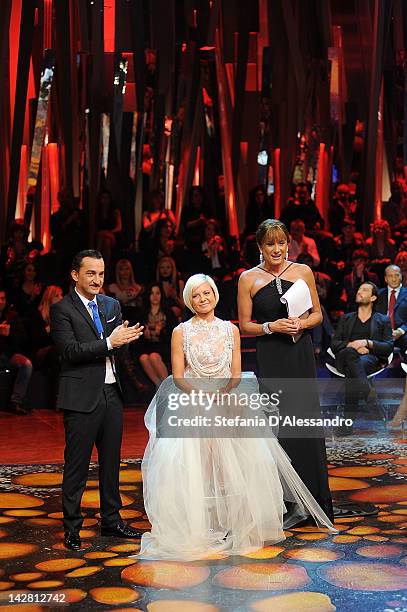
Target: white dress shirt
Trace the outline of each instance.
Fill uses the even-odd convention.
[[[117,382],[114,373],[112,362],[113,362],[113,358],[106,357],[106,363],[105,384],[113,384]],[[93,314],[92,310],[89,305],[90,301],[91,301],[97,304],[96,295],[92,301],[86,298],[79,293],[75,287],[75,291],[79,297],[86,308],[93,322]],[[107,345],[109,350],[113,349],[109,338],[106,338]]]
[[[397,302],[398,297],[402,286],[400,283],[399,287],[394,289],[396,302]],[[387,286],[388,291],[387,298],[387,305],[389,306],[390,297],[391,293],[394,290],[389,286]],[[400,328],[396,328],[404,335],[405,331]],[[388,308],[387,311],[388,313]]]

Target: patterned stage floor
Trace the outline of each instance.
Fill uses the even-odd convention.
[[[340,534],[331,535],[312,527],[290,529],[284,543],[259,550],[256,554],[226,559],[220,557],[192,563],[150,562],[133,560],[130,555],[139,548],[137,542],[114,540],[100,537],[98,529],[98,496],[97,465],[92,466],[83,502],[85,520],[82,551],[75,553],[63,549],[60,504],[61,465],[39,466],[2,466],[0,474],[0,610],[20,610],[19,606],[8,607],[10,596],[19,593],[26,602],[28,595],[52,592],[65,595],[73,610],[147,610],[151,612],[214,612],[218,610],[292,612],[303,610],[318,612],[358,610],[396,612],[407,611],[407,440],[399,434],[389,434],[382,431],[380,435],[348,438],[329,442],[331,488],[337,500],[371,501],[379,507],[379,513],[376,517],[343,519],[337,524]],[[125,460],[121,470],[121,489],[123,500],[123,517],[141,532],[149,527],[143,508],[139,461]],[[55,602],[51,607],[31,604],[20,608],[30,610],[59,610]]]

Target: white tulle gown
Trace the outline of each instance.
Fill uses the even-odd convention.
[[[145,423],[150,435],[142,464],[145,509],[152,526],[151,531],[143,534],[138,558],[182,560],[197,560],[219,552],[234,555],[252,552],[267,544],[275,543],[285,539],[283,529],[312,514],[318,525],[334,530],[332,524],[294,470],[287,455],[272,434],[259,438],[156,438],[156,396],[179,391],[170,375],[162,384],[145,414]],[[193,319],[182,324],[186,379],[197,379],[210,385],[220,379],[230,379],[233,343],[232,323],[215,318],[212,322]],[[258,383],[253,373],[243,373],[240,385],[248,393],[258,393]],[[290,502],[290,519],[284,516],[286,511],[285,500]]]

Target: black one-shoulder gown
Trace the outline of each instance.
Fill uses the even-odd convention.
[[[294,343],[291,336],[278,333],[256,337],[257,374],[261,386],[264,379],[309,379],[303,384],[308,388],[303,396],[294,393],[291,397],[295,405],[291,406],[290,413],[301,416],[303,407],[307,414],[320,415],[319,398],[316,383],[316,367],[311,337],[309,332],[304,332],[298,341]],[[290,458],[293,466],[310,491],[329,517],[333,519],[332,502],[328,482],[326,448],[322,430],[317,437],[294,437],[279,436],[279,442]],[[285,305],[281,303],[275,279],[258,291],[253,298],[253,316],[258,323],[271,322],[281,318],[287,318],[287,310]],[[293,283],[289,280],[281,279],[283,294]],[[309,388],[313,386],[315,380],[315,392],[310,395]],[[310,400],[313,405],[309,405]]]

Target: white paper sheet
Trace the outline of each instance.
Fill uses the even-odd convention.
[[[280,301],[286,305],[289,318],[290,317],[299,317],[312,308],[312,300],[308,285],[303,279],[299,279],[281,296]]]
[[[308,285],[303,279],[299,279],[281,296],[280,301],[287,306],[287,312],[289,317],[293,317],[308,318],[308,311],[312,306],[312,300]],[[302,331],[295,336],[293,336],[293,342],[297,342],[302,335]]]

